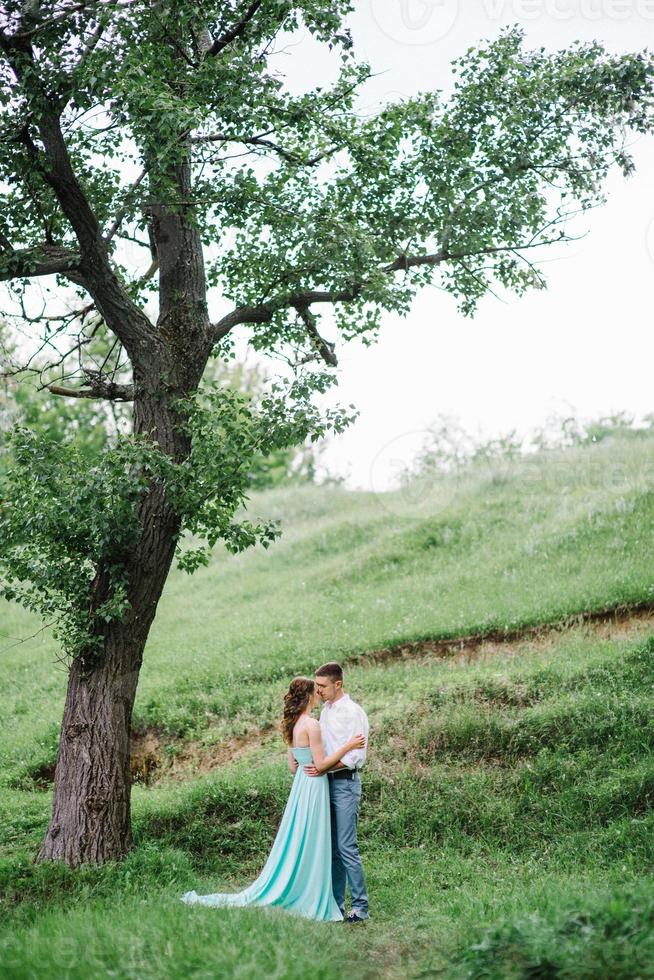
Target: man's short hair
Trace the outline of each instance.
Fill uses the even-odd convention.
[[[319,667],[315,672],[315,676],[324,676],[328,677],[333,681],[340,680],[338,681],[343,681],[343,670],[340,664],[336,662],[329,662]]]

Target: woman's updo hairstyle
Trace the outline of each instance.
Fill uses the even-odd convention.
[[[299,675],[291,681],[288,691],[284,697],[284,705],[283,716],[280,727],[285,741],[290,745],[292,744],[293,730],[296,723],[301,714],[306,710],[310,699],[315,691],[315,683],[313,679]]]

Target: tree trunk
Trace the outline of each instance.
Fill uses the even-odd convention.
[[[130,812],[130,727],[140,668],[146,641],[175,551],[181,522],[165,499],[164,488],[155,481],[143,499],[140,510],[141,536],[127,565],[129,609],[121,621],[107,624],[102,657],[77,657],[71,668],[56,766],[52,813],[49,828],[34,860],[61,859],[70,865],[124,858],[132,843]],[[174,398],[195,393],[213,346],[206,300],[206,282],[200,233],[190,214],[191,206],[171,210],[154,199],[150,205],[159,266],[159,315],[156,329],[141,348],[137,343],[131,357],[137,394],[134,407],[134,432],[154,441],[177,463],[189,457],[190,439],[178,428],[179,417],[171,406]],[[191,197],[191,150],[184,160],[173,166],[171,175],[184,201]],[[104,600],[106,585],[102,568],[98,568],[94,588],[93,605]]]
[[[102,863],[107,860],[123,858],[132,845],[130,814],[130,726],[141,655],[135,643],[124,642],[117,635],[107,643],[106,656],[101,665],[89,674],[85,674],[79,660],[75,661],[70,672],[55,773],[53,804],[50,825],[34,860],[61,860],[74,867],[86,862]]]
[[[172,561],[179,532],[179,519],[166,502],[163,487],[154,483],[141,503],[140,517],[142,532],[129,563],[129,609],[121,622],[111,622],[105,627],[103,656],[87,662],[79,655],[71,666],[55,773],[52,813],[48,830],[34,860],[62,860],[71,866],[124,858],[132,844],[130,812],[130,741],[131,719],[145,644]],[[163,399],[149,398],[136,405],[135,417],[137,430],[146,431],[178,462],[190,451],[187,439],[174,426],[175,418]],[[95,584],[96,591],[106,588],[99,572]]]

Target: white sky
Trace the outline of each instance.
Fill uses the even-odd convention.
[[[389,486],[400,461],[409,462],[421,444],[426,426],[440,414],[458,416],[467,429],[493,435],[515,428],[523,432],[543,423],[549,415],[572,411],[584,419],[624,409],[639,417],[654,410],[652,387],[654,340],[651,309],[654,268],[654,142],[637,136],[632,148],[637,172],[626,181],[617,171],[607,186],[607,204],[580,217],[568,230],[587,237],[549,253],[543,266],[549,289],[529,292],[523,297],[484,298],[473,320],[458,315],[455,300],[433,287],[421,291],[408,318],[385,315],[378,345],[367,349],[355,343],[339,348],[339,387],[331,400],[356,404],[361,417],[346,433],[332,440],[323,458],[331,471],[347,475],[348,486],[379,490]],[[528,47],[562,48],[577,40],[599,40],[614,52],[640,51],[654,34],[654,0],[451,0],[362,0],[351,20],[357,56],[368,61],[380,76],[368,85],[369,104],[432,88],[450,90],[450,62],[482,39],[496,37],[503,25],[518,23],[525,28]],[[289,51],[289,59],[309,83],[323,70],[320,57],[309,40]]]

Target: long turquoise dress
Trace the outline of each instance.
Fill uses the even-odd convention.
[[[194,891],[185,892],[181,900],[187,904],[198,904],[216,907],[277,906],[304,917],[322,921],[341,921],[343,917],[332,893],[330,806],[328,779],[326,775],[309,777],[305,774],[303,766],[312,762],[311,748],[307,747],[292,748],[298,766],[280,825],[265,866],[257,879],[244,890],[236,893],[218,893],[200,896]]]

